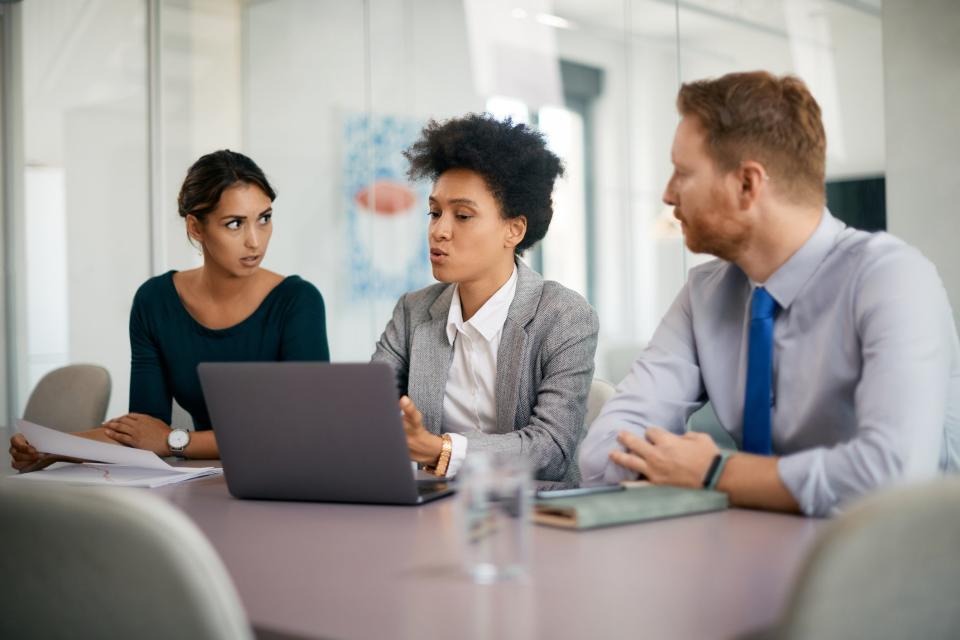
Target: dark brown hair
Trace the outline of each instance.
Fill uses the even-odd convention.
[[[263,172],[252,159],[242,154],[228,150],[219,150],[200,157],[189,169],[178,196],[179,215],[184,218],[188,215],[193,215],[202,223],[205,217],[217,207],[222,193],[227,189],[239,183],[250,184],[259,187],[272,202],[277,196]]]
[[[718,79],[704,80],[682,84],[677,100],[677,108],[682,116],[695,116],[706,135],[707,151],[721,171],[736,170],[745,159],[761,163],[783,196],[797,202],[823,205],[825,198],[824,188],[826,152],[826,139],[819,106],[802,80],[792,75],[777,77],[765,71],[726,74]]]

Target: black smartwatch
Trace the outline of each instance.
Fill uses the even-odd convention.
[[[709,490],[714,490],[719,480],[728,458],[734,453],[732,451],[720,450],[714,458],[703,479],[703,488]]]

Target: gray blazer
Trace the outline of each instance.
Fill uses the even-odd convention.
[[[498,351],[496,397],[497,433],[467,433],[468,452],[487,451],[528,456],[537,480],[576,479],[576,449],[581,438],[587,398],[592,378],[599,325],[595,311],[580,295],[553,281],[546,281],[518,260],[518,278],[515,296],[505,322]],[[443,399],[453,352],[445,331],[454,285],[439,283],[402,295],[378,344],[371,360],[389,363],[396,373],[401,394],[408,394],[423,415],[426,429],[439,435],[443,416]]]

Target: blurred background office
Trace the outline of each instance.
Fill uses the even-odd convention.
[[[275,230],[265,267],[314,281],[326,298],[331,355],[335,361],[367,360],[399,294],[432,282],[426,252],[426,184],[407,184],[401,153],[427,120],[483,110],[539,126],[566,164],[567,176],[557,189],[554,221],[545,242],[525,257],[533,267],[583,294],[599,310],[601,328],[597,375],[617,382],[680,288],[689,268],[705,258],[685,252],[678,227],[659,197],[671,171],[669,151],[677,116],[673,102],[680,82],[754,68],[800,75],[822,106],[828,138],[828,200],[836,215],[861,228],[890,230],[920,248],[937,264],[956,308],[960,295],[960,260],[952,252],[960,221],[952,209],[960,199],[955,106],[960,98],[960,9],[952,0],[285,0],[26,0],[0,3],[3,258],[0,423],[21,414],[29,391],[45,372],[71,362],[96,362],[108,367],[115,385],[108,415],[125,412],[129,374],[128,315],[133,292],[149,275],[200,265],[177,214],[176,196],[187,167],[201,154],[224,147],[253,156],[277,188]]]

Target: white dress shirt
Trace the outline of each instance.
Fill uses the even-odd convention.
[[[446,326],[448,340],[453,347],[453,353],[444,393],[442,431],[450,434],[453,446],[446,477],[455,477],[467,454],[468,439],[460,434],[471,431],[491,433],[496,431],[496,378],[498,350],[505,321],[516,291],[517,271],[515,266],[511,278],[468,320],[464,322],[458,285],[454,290]]]
[[[826,211],[810,239],[763,284],[780,306],[774,325],[772,441],[781,479],[807,515],[830,515],[854,498],[890,483],[928,478],[938,471],[960,468],[960,352],[950,304],[935,267],[915,249],[887,233],[868,233],[849,228]],[[682,434],[689,416],[709,399],[724,429],[741,444],[752,284],[735,264],[716,260],[691,270],[689,279],[630,372],[592,426],[580,449],[580,465],[584,483],[616,482],[632,474],[607,459],[621,429],[641,434],[651,424]]]

